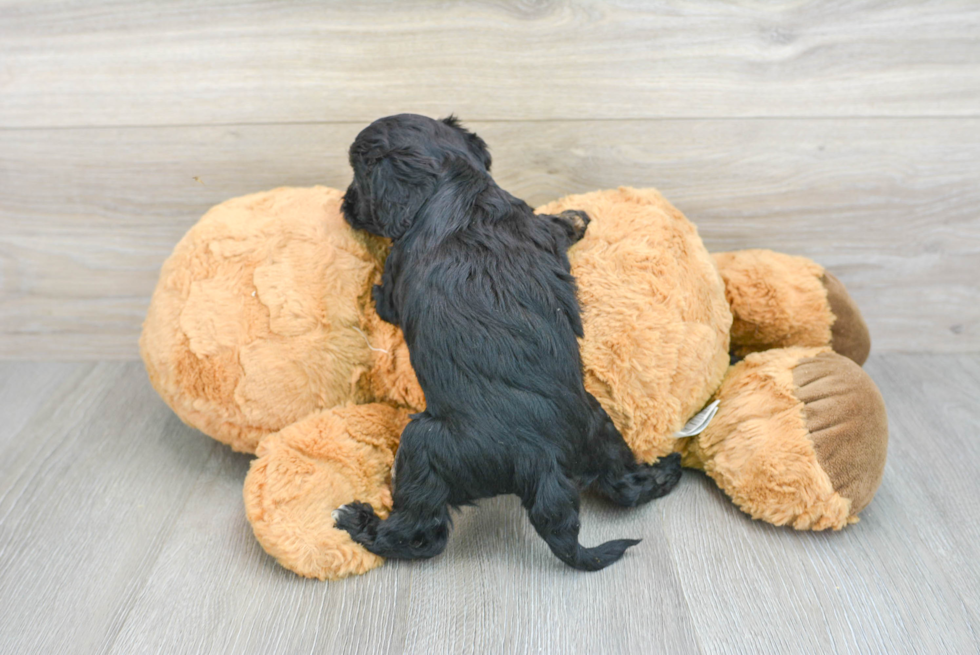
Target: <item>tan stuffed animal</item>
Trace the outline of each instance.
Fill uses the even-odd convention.
[[[812,261],[763,250],[708,255],[693,225],[656,191],[623,188],[568,197],[540,208],[549,214],[572,208],[586,210],[593,219],[585,238],[569,251],[582,307],[585,337],[581,344],[587,389],[599,399],[639,458],[648,462],[678,450],[686,466],[703,469],[746,512],[758,519],[802,529],[839,529],[852,522],[872,498],[883,474],[887,435],[884,401],[860,366],[870,350],[867,329],[842,284]],[[278,189],[230,200],[213,208],[184,237],[164,265],[143,330],[140,348],[153,386],[185,422],[239,451],[257,454],[244,483],[245,508],[258,540],[283,566],[303,576],[333,579],[369,570],[383,562],[333,526],[331,510],[354,499],[370,502],[383,517],[390,509],[390,472],[402,427],[425,404],[399,330],[377,318],[370,296],[371,285],[379,280],[387,245],[383,240],[351,229],[340,215],[341,191],[319,187]],[[699,435],[678,438],[676,433],[711,400],[719,401],[716,416]],[[730,367],[730,352],[745,359]]]

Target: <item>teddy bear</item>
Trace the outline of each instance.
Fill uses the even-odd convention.
[[[881,482],[887,446],[887,419],[881,394],[861,367],[870,350],[869,332],[853,300],[836,277],[806,258],[760,250],[708,254],[694,225],[654,189],[622,188],[568,196],[538,209],[552,215],[571,208],[587,211],[592,220],[585,237],[568,251],[580,298],[585,337],[580,341],[586,389],[600,401],[638,458],[649,463],[677,451],[684,466],[702,470],[751,518],[804,530],[840,529],[855,522]],[[302,576],[331,580],[366,572],[384,562],[334,527],[331,511],[355,499],[370,503],[383,518],[390,511],[392,467],[401,429],[425,403],[399,329],[378,318],[370,291],[380,277],[389,243],[348,226],[341,213],[342,191],[320,187],[280,188],[228,200],[212,208],[185,234],[163,266],[140,337],[141,354],[153,387],[185,423],[239,451],[255,454],[243,486],[245,513],[261,546],[285,567]]]

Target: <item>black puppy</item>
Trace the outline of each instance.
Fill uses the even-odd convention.
[[[589,549],[579,545],[579,489],[591,486],[620,505],[634,506],[668,493],[680,479],[679,455],[672,455],[651,466],[639,463],[598,401],[584,389],[577,337],[584,335],[566,248],[584,235],[589,219],[584,212],[568,211],[559,216],[535,216],[529,206],[497,186],[489,173],[491,158],[485,142],[451,117],[442,121],[407,114],[378,119],[358,135],[349,152],[355,178],[344,196],[343,213],[352,226],[393,240],[374,299],[379,317],[401,327],[428,407],[406,426],[397,450],[392,513],[381,521],[370,506],[356,501],[335,511],[335,523],[374,554],[397,558],[429,558],[441,552],[446,545],[450,522],[449,508],[472,503],[476,499],[511,493],[520,496],[535,529],[562,561],[581,570],[599,570],[619,559],[637,540],[620,539]]]

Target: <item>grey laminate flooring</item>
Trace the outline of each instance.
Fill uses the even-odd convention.
[[[583,540],[589,544],[611,536],[639,536],[645,540],[620,563],[598,574],[582,574],[562,566],[535,535],[514,498],[498,498],[459,514],[447,553],[427,563],[390,563],[364,576],[333,583],[302,579],[279,567],[255,542],[243,512],[240,489],[250,461],[183,425],[154,394],[139,363],[0,363],[0,653],[608,653],[977,652],[980,626],[980,355],[874,355],[866,367],[884,391],[892,425],[885,482],[860,523],[839,533],[799,533],[749,520],[703,475],[688,471],[674,494],[639,510],[617,510],[594,500],[585,502]]]

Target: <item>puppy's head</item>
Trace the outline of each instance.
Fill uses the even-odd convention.
[[[453,115],[440,121],[413,114],[401,114],[377,120],[360,132],[350,148],[349,157],[354,173],[354,178],[345,195],[342,207],[345,218],[352,227],[395,239],[405,233],[443,178],[454,167],[465,166],[489,173],[491,158],[485,142],[478,136],[464,129]]]

